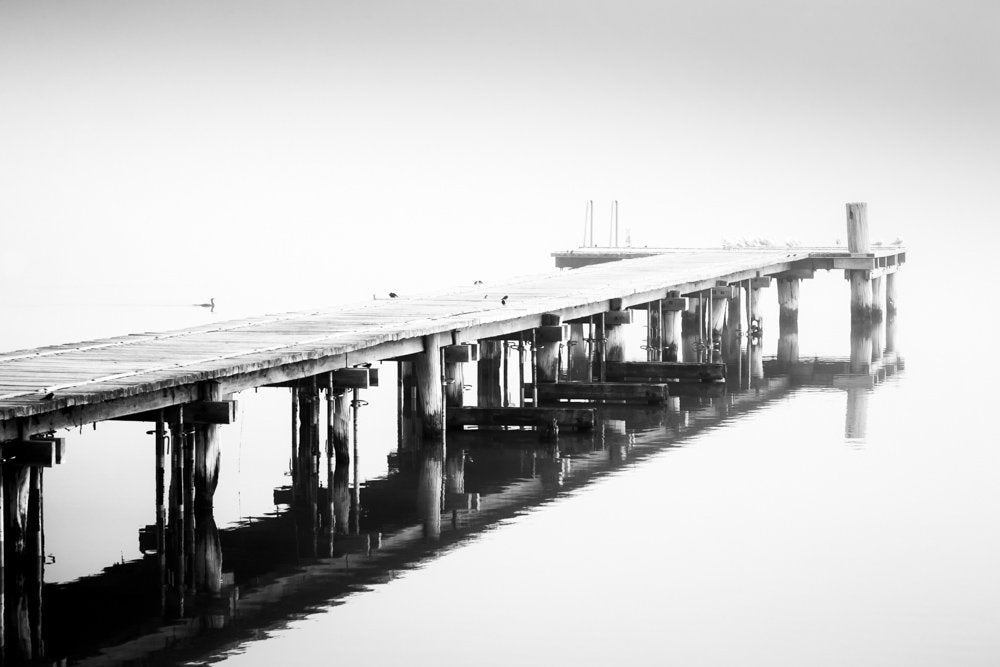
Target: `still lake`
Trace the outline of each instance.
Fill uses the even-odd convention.
[[[358,421],[357,504],[333,559],[304,557],[295,515],[274,502],[274,489],[289,484],[289,391],[269,388],[239,395],[238,421],[222,429],[222,471],[214,505],[225,585],[216,599],[191,601],[183,617],[161,620],[154,558],[141,557],[137,531],[154,521],[153,444],[148,425],[114,422],[67,433],[67,460],[45,473],[45,580],[40,628],[46,661],[151,664],[223,662],[258,665],[351,661],[372,665],[476,664],[879,665],[1000,665],[1000,492],[989,372],[956,377],[951,343],[929,333],[909,283],[903,281],[898,354],[906,360],[868,389],[776,377],[725,398],[684,400],[670,409],[608,413],[595,435],[564,435],[558,456],[527,433],[477,433],[448,438],[448,453],[436,463],[397,457],[395,364],[383,363],[381,387],[364,393]],[[5,306],[0,350],[130,331],[173,328],[250,313],[253,303],[228,310],[223,304],[214,314],[174,305]],[[800,358],[847,359],[850,353],[846,284],[837,275],[821,275],[801,288]],[[776,353],[777,317],[772,288],[767,294],[765,355]],[[8,663],[16,661],[8,622]],[[453,477],[460,470],[461,489],[447,487]],[[428,513],[426,498],[445,499]]]

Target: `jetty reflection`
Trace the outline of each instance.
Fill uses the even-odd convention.
[[[312,408],[298,424],[292,487],[274,490],[280,510],[219,531],[210,504],[190,503],[189,480],[181,469],[164,490],[168,505],[155,524],[139,529],[143,559],[111,565],[101,573],[66,584],[44,585],[43,466],[5,463],[3,501],[18,508],[6,533],[3,603],[5,664],[70,660],[93,664],[202,659],[255,636],[255,628],[277,626],[311,609],[330,604],[366,586],[390,580],[398,570],[416,566],[446,548],[515,514],[669,447],[683,447],[689,437],[738,414],[759,409],[803,386],[823,386],[847,391],[847,437],[863,437],[867,394],[904,367],[901,357],[886,353],[872,362],[873,335],[853,337],[851,359],[763,360],[759,378],[747,362],[753,351],[744,348],[731,369],[749,368],[750,374],[731,373],[722,388],[671,397],[664,405],[592,404],[598,417],[594,431],[565,432],[554,442],[540,442],[536,431],[514,429],[501,435],[488,428],[451,432],[445,442],[419,448],[402,436],[386,477],[357,485],[350,447],[312,449]],[[178,431],[170,454],[175,463],[187,455],[190,431]]]

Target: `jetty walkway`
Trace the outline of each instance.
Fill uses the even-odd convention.
[[[684,296],[698,295],[722,284],[738,285],[763,276],[800,280],[819,268],[866,272],[869,280],[894,271],[905,261],[905,250],[897,247],[877,247],[863,254],[827,248],[651,250],[586,248],[554,255],[561,266],[583,266],[576,270],[514,279],[497,284],[473,285],[432,294],[400,296],[340,307],[242,319],[162,333],[144,333],[0,354],[0,441],[18,440],[64,428],[203,400],[202,382],[218,383],[217,394],[225,395],[260,386],[300,380],[339,369],[428,352],[428,345],[444,346],[514,335],[558,322],[582,320],[613,311],[641,308],[666,298],[669,291]],[[627,261],[608,260],[638,255]]]

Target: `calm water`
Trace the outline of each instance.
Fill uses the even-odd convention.
[[[265,389],[240,395],[239,422],[222,429],[223,463],[215,510],[224,587],[215,598],[188,598],[183,616],[173,606],[162,616],[155,558],[138,552],[138,529],[154,521],[152,440],[143,424],[107,423],[68,434],[68,460],[45,472],[45,583],[40,624],[46,659],[146,663],[225,661],[240,664],[302,664],[335,659],[377,665],[410,664],[892,665],[995,665],[1000,663],[1000,547],[998,455],[991,433],[990,373],[954,376],[954,360],[912,308],[899,323],[904,360],[869,389],[824,375],[805,382],[766,362],[767,379],[721,398],[682,398],[663,409],[607,409],[595,434],[564,434],[557,449],[542,447],[531,433],[472,433],[449,437],[447,452],[397,456],[394,364],[383,364],[381,387],[362,396],[370,403],[359,411],[358,470],[339,491],[358,494],[330,559],[305,555],[303,519],[273,501],[274,488],[289,484],[289,399],[287,390]],[[92,307],[75,321],[66,308],[9,306],[3,349],[66,339],[132,330],[181,326],[236,312],[209,314],[169,305],[139,307],[127,304]],[[845,359],[851,354],[844,281],[820,276],[802,288],[801,356]],[[777,316],[769,294],[766,353],[776,350]],[[204,563],[211,563],[216,534],[206,531]],[[904,282],[904,309],[917,301]],[[8,620],[8,657],[15,631]]]

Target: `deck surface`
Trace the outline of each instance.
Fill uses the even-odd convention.
[[[241,376],[311,360],[336,360],[340,367],[376,358],[359,354],[390,343],[410,343],[392,350],[410,353],[418,351],[422,335],[456,331],[463,341],[522,330],[538,325],[541,314],[554,312],[570,318],[606,311],[609,299],[622,298],[626,307],[662,297],[668,288],[688,292],[709,288],[716,279],[740,280],[758,273],[766,275],[790,269],[793,264],[837,249],[730,249],[704,249],[675,252],[514,279],[494,284],[459,287],[430,294],[410,295],[324,309],[248,318],[169,332],[132,334],[113,338],[11,352],[0,353],[0,422],[81,405],[89,405],[210,380]],[[233,390],[267,383],[262,376],[228,388]],[[499,300],[507,295],[506,306]]]

